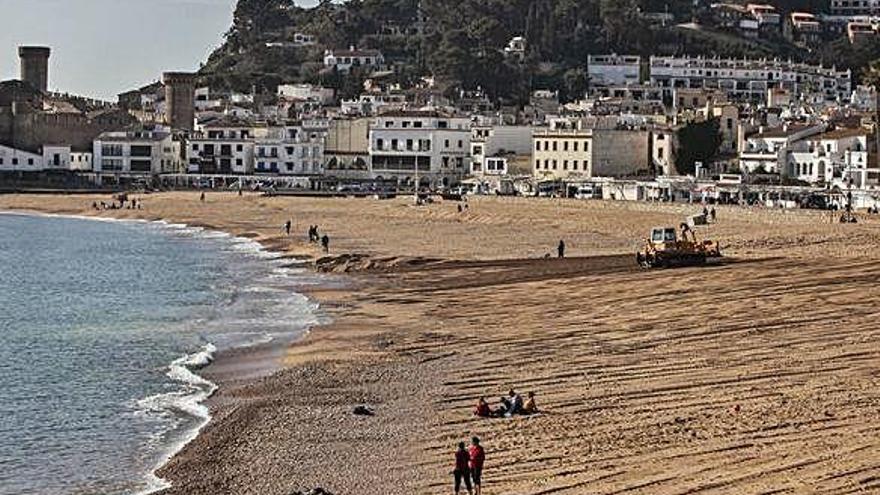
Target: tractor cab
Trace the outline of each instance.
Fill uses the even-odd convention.
[[[678,238],[676,229],[671,227],[652,228],[651,238],[651,242],[656,245],[661,244],[674,243],[678,242]]]

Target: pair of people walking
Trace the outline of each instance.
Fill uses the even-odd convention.
[[[473,437],[470,448],[466,448],[465,442],[460,442],[455,453],[455,468],[453,472],[454,482],[454,494],[459,495],[463,483],[469,495],[480,495],[483,467],[485,459],[485,452],[478,437]]]

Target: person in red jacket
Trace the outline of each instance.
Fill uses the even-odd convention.
[[[472,437],[472,444],[469,450],[469,467],[475,491],[475,495],[481,495],[481,482],[483,467],[485,459],[485,454],[484,450],[480,445],[480,441],[478,437]]]
[[[488,403],[483,396],[481,397],[478,402],[475,408],[474,413],[475,416],[485,418],[491,416],[491,411]]]
[[[468,494],[472,495],[473,491],[471,481],[471,477],[469,465],[470,458],[469,453],[466,449],[464,442],[459,442],[458,449],[455,453],[455,468],[453,472],[454,480],[454,494],[459,495],[462,482],[463,481],[466,487]]]

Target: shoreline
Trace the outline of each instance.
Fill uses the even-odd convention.
[[[320,262],[323,269],[344,275],[352,286],[304,289],[333,319],[285,351],[283,369],[270,376],[219,391],[215,398],[223,404],[211,423],[158,473],[175,484],[161,495],[243,494],[284,495],[321,486],[333,493],[435,493],[448,488],[451,450],[456,442],[478,435],[487,447],[486,487],[494,493],[646,493],[799,491],[840,492],[866,486],[863,478],[880,444],[875,408],[880,406],[880,348],[864,345],[880,337],[877,326],[880,268],[878,220],[867,216],[857,225],[839,225],[811,212],[719,207],[719,223],[699,231],[724,245],[730,262],[711,267],[645,271],[635,267],[631,254],[650,227],[676,224],[695,206],[488,198],[474,198],[464,215],[447,202],[419,208],[406,201],[274,198],[217,193],[201,204],[193,194],[165,193],[145,197],[144,212],[113,211],[113,216],[163,216],[178,222],[220,229],[296,255],[317,254],[311,245],[278,234],[279,225],[292,217],[298,227],[315,224],[330,232],[332,256]],[[470,415],[476,398],[484,395],[492,402],[509,389],[537,393],[540,416],[483,421]],[[80,197],[0,198],[0,207],[39,207],[59,212],[82,212],[86,202]],[[569,247],[570,259],[543,259],[561,237]],[[353,416],[352,406],[366,403],[377,412],[372,418]]]
[[[196,425],[180,432],[182,436],[158,452],[161,461],[147,475],[147,486],[136,495],[152,495],[162,493],[173,488],[173,484],[158,474],[168,463],[198,437],[224,407],[232,407],[217,400],[217,392],[228,388],[245,387],[284,369],[284,359],[290,348],[308,337],[313,328],[331,323],[329,319],[322,319],[323,311],[317,303],[314,312],[319,323],[305,325],[302,333],[292,338],[237,345],[227,349],[219,350],[210,342],[203,349],[188,353],[168,364],[169,370],[178,367],[194,377],[192,381],[197,381],[208,388],[203,397],[193,404],[197,407],[204,407],[206,412],[204,417],[190,413],[186,414]],[[289,265],[283,268],[301,267],[317,275],[315,268],[309,268],[307,262],[312,260],[280,250],[274,250],[257,241],[222,230],[202,226],[176,222],[168,218],[142,219],[129,219],[109,218],[82,214],[50,213],[37,210],[10,210],[0,209],[0,215],[32,216],[118,223],[161,225],[167,229],[166,235],[173,235],[179,230],[200,229],[204,239],[211,239],[211,233],[228,235],[228,243],[253,243],[258,246],[258,252],[273,256],[264,258],[262,254],[256,255],[266,267],[271,260],[296,260],[304,263]],[[316,303],[316,301],[302,287],[297,293]],[[249,256],[243,252],[236,256]],[[150,397],[144,397],[137,400],[145,400]]]

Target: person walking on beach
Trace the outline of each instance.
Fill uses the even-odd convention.
[[[480,445],[480,441],[478,437],[472,437],[472,444],[469,449],[469,468],[474,487],[475,495],[481,495],[481,484],[482,474],[485,458],[485,454],[484,450]]]
[[[458,445],[458,449],[455,453],[455,467],[453,472],[454,482],[454,491],[455,495],[459,495],[462,483],[463,481],[469,495],[472,495],[473,491],[471,480],[471,474],[469,465],[470,461],[470,454],[466,449],[465,442],[460,442]]]
[[[206,196],[204,192],[201,192],[200,197],[200,202],[203,202],[203,204],[206,200]]]
[[[329,236],[325,234],[321,239],[321,243],[325,253],[329,253],[329,247],[330,241]]]
[[[557,250],[558,250],[558,258],[561,258],[560,259],[565,257],[565,252],[566,246],[564,240],[560,240],[559,243]]]
[[[287,236],[289,236],[291,231],[292,223],[289,219],[288,221],[286,221],[283,227],[283,229],[285,232]]]
[[[713,223],[715,223],[717,218],[716,213],[714,206],[713,206],[710,211],[710,216],[712,224]]]

